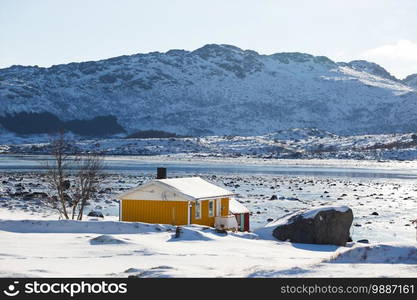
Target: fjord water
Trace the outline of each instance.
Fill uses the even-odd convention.
[[[408,179],[412,180],[417,179],[417,170],[401,168],[395,169],[348,167],[321,166],[317,164],[313,166],[309,165],[277,164],[265,162],[260,164],[224,161],[224,162],[206,160],[206,161],[187,159],[181,161],[164,159],[160,161],[152,159],[148,161],[143,158],[139,159],[132,156],[108,156],[105,158],[104,169],[106,173],[133,175],[145,175],[154,174],[157,167],[167,167],[171,174],[188,176],[199,174],[233,174],[237,175],[242,174],[288,175],[311,176],[372,178],[387,178]],[[0,172],[16,172],[45,171],[47,164],[52,162],[52,157],[45,155],[0,155]]]

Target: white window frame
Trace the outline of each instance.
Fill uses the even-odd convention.
[[[208,216],[210,217],[214,217],[215,213],[215,203],[214,199],[210,199],[212,200],[209,200],[208,207]],[[210,205],[211,207],[211,212],[210,209]]]
[[[194,213],[195,219],[201,219],[201,204],[199,200],[198,199],[195,203],[195,215]]]
[[[220,199],[216,199],[216,215],[217,217],[221,216],[221,208],[222,204],[221,203],[221,199],[219,198]]]

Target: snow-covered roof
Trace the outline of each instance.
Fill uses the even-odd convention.
[[[235,195],[234,193],[207,181],[199,177],[185,177],[183,178],[156,179],[143,185],[133,188],[118,196],[119,199],[135,196],[136,197],[141,193],[142,197],[146,192],[146,199],[151,200],[149,192],[154,194],[155,199],[161,199],[161,194],[155,193],[153,187],[151,191],[146,190],[153,186],[161,191],[170,191],[172,195],[163,194],[166,199],[169,195],[171,200],[197,200],[218,198],[223,197],[227,197]]]
[[[184,177],[186,178],[180,178],[158,179],[153,182],[167,186],[168,188],[176,190],[178,192],[195,200],[208,198],[212,198],[229,196],[236,195],[234,193],[211,183],[199,177]]]
[[[242,204],[240,202],[233,198],[232,197],[229,201],[229,209],[230,213],[235,214],[239,214],[248,213],[250,212],[249,209]]]

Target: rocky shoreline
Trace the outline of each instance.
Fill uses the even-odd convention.
[[[208,180],[225,187],[239,194],[237,200],[245,204],[251,211],[251,229],[259,228],[287,214],[317,206],[338,205],[347,205],[353,209],[355,215],[352,228],[352,236],[353,240],[370,239],[374,241],[415,241],[415,230],[410,220],[415,219],[414,213],[417,209],[417,198],[415,194],[417,187],[413,180],[374,178],[365,179],[359,178],[325,177],[281,175],[248,175],[188,174],[202,176]],[[0,176],[0,212],[6,212],[17,215],[21,213],[34,216],[53,218],[58,217],[55,211],[43,204],[48,192],[47,180],[44,174],[36,172],[2,172]],[[115,195],[151,179],[153,175],[143,175],[103,174],[99,190],[96,197],[88,207],[86,213],[93,210],[102,212],[105,218],[117,218],[119,206]],[[173,173],[173,177],[180,175]]]

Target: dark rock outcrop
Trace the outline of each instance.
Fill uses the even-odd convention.
[[[345,206],[338,207],[324,207],[295,213],[277,221],[277,226],[273,231],[273,236],[280,240],[289,241],[296,243],[321,244],[331,244],[343,246],[349,241],[350,232],[349,232],[353,219],[353,214],[351,209]]]
[[[90,211],[88,214],[89,217],[97,217],[104,218],[104,216],[102,212],[98,211]]]

